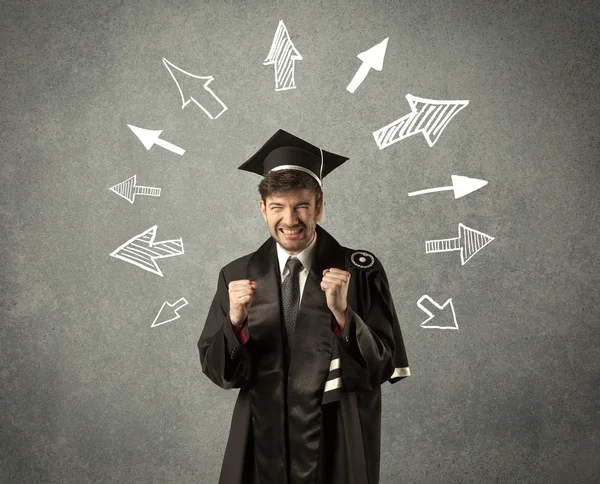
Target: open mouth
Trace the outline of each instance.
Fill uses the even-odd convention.
[[[293,229],[295,230],[281,229],[280,227],[279,231],[283,234],[285,238],[290,239],[294,239],[302,237],[304,230],[303,228]]]

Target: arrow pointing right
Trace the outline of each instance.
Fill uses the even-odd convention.
[[[452,186],[439,187],[435,188],[421,190],[409,193],[408,195],[412,196],[448,190],[454,190],[455,200],[475,191],[489,183],[487,181],[463,176],[451,175]]]

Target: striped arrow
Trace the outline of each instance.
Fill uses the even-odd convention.
[[[133,204],[136,195],[152,196],[159,197],[161,192],[161,188],[153,187],[138,186],[136,183],[136,175],[133,176],[118,184],[110,187],[110,190]]]
[[[267,58],[263,61],[263,65],[275,64],[275,80],[276,84],[275,91],[287,90],[296,88],[294,77],[295,60],[303,60],[302,56],[295,47],[291,39],[283,20],[280,20],[271,45]]]
[[[407,94],[406,97],[411,109],[410,113],[373,132],[376,143],[381,150],[401,140],[418,133],[422,133],[430,147],[434,145],[447,125],[454,116],[468,105],[469,100],[450,101],[426,99]]]
[[[184,250],[181,238],[158,242],[154,242],[156,235],[157,225],[155,225],[144,232],[132,238],[113,251],[110,256],[123,260],[162,277],[163,273],[155,262],[156,259],[166,258],[183,254]]]
[[[460,251],[462,266],[484,247],[490,243],[495,238],[478,231],[459,223],[458,228],[458,237],[454,238],[426,241],[426,253],[436,253],[452,251]]]

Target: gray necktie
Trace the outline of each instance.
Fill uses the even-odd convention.
[[[299,274],[303,268],[303,266],[299,259],[290,257],[286,263],[289,272],[282,284],[282,300],[284,315],[284,320],[288,343],[290,347],[294,336],[296,319],[299,307],[300,292],[299,283]]]

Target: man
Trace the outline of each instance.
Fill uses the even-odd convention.
[[[216,384],[225,389],[239,388],[220,477],[220,484],[375,484],[379,483],[381,409],[380,385],[387,380],[393,383],[410,374],[401,333],[384,268],[372,253],[343,247],[319,225],[323,209],[322,179],[347,158],[324,151],[280,129],[241,169],[265,175],[260,184],[260,208],[271,236],[257,251],[231,262],[220,271],[216,293],[198,344],[202,370]]]

